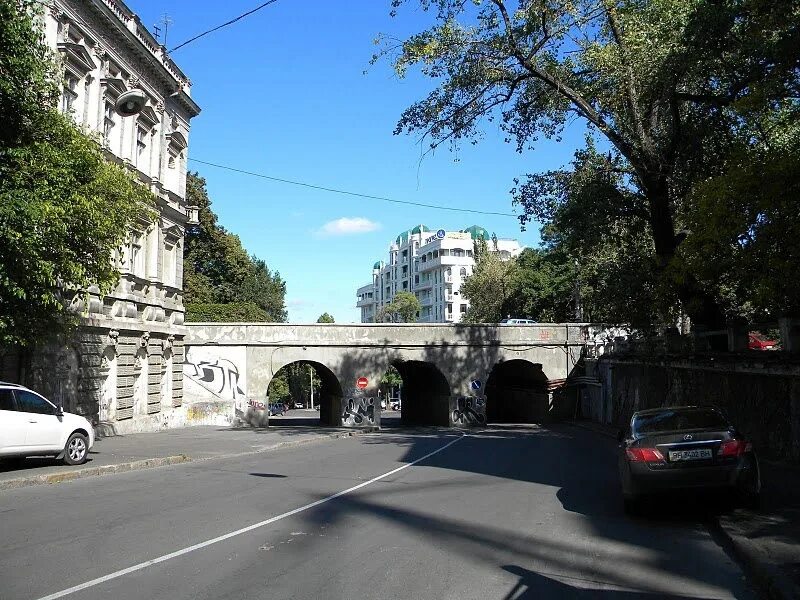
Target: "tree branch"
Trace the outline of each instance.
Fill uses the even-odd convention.
[[[552,89],[575,105],[582,115],[599,129],[620,151],[627,158],[632,159],[634,152],[633,147],[616,132],[578,91],[573,89],[553,74],[539,68],[524,56],[513,34],[513,26],[503,0],[491,0],[501,14],[505,26],[506,36],[511,52],[521,66],[533,76],[544,82]]]

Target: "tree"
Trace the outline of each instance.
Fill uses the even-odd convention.
[[[300,362],[287,365],[279,370],[271,381],[267,391],[271,402],[303,402],[310,405],[312,385],[315,395],[321,390],[322,382],[321,378],[314,373],[314,366]]]
[[[404,111],[394,132],[421,132],[435,146],[480,138],[482,122],[496,120],[520,152],[533,147],[541,136],[557,139],[567,122],[577,118],[587,126],[590,140],[598,140],[604,150],[595,153],[591,141],[576,155],[577,168],[530,175],[515,191],[514,200],[524,208],[523,225],[533,217],[547,224],[560,205],[569,201],[575,185],[599,189],[621,209],[620,218],[641,220],[647,227],[638,233],[647,240],[649,287],[656,305],[649,311],[664,319],[679,301],[695,322],[718,326],[723,316],[718,292],[686,263],[679,246],[687,239],[687,196],[708,177],[723,173],[729,157],[742,142],[763,139],[753,115],[773,114],[794,105],[800,92],[798,64],[800,0],[698,2],[691,0],[636,2],[629,0],[532,0],[513,4],[504,0],[418,0],[423,10],[436,12],[437,24],[397,45],[390,41],[374,59],[393,54],[395,71],[402,77],[412,65],[441,82],[428,96]],[[392,0],[394,10],[407,1]]]
[[[380,387],[383,391],[383,398],[395,397],[393,394],[393,390],[402,386],[403,380],[400,374],[394,366],[390,366],[380,379]]]
[[[199,225],[186,231],[184,258],[184,298],[189,318],[200,311],[192,306],[196,304],[211,305],[245,304],[257,306],[258,312],[254,314],[250,307],[242,307],[239,311],[258,318],[258,321],[282,322],[287,319],[285,304],[286,285],[278,272],[272,273],[264,260],[248,255],[237,236],[230,233],[217,223],[217,216],[211,209],[211,201],[207,194],[205,180],[196,173],[188,173],[187,178],[187,201],[199,207]],[[206,306],[201,310],[205,314],[213,314],[213,310]]]
[[[334,323],[335,321],[333,316],[326,312],[325,312],[317,319],[317,323]]]
[[[111,257],[120,249],[133,223],[154,221],[154,197],[123,168],[106,161],[99,145],[84,135],[69,118],[61,115],[55,108],[58,87],[54,81],[57,71],[37,25],[39,2],[1,0],[0,5],[0,101],[0,155],[0,345],[34,346],[66,333],[78,322],[76,312],[82,304],[72,300],[94,285],[102,295],[115,288],[120,275]]]
[[[470,305],[462,319],[465,323],[496,323],[503,318],[503,309],[509,298],[512,288],[512,282],[515,276],[516,264],[513,260],[505,261],[501,260],[498,254],[487,250],[485,241],[479,240],[475,245],[474,253],[476,262],[471,275],[466,278],[460,289],[461,296],[469,301]]]
[[[388,318],[392,322],[402,322],[407,323],[416,322],[421,308],[420,302],[412,292],[402,291],[397,293],[392,301],[383,307],[378,313],[377,320],[382,321]]]

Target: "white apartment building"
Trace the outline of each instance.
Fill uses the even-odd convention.
[[[524,250],[517,240],[497,237],[480,226],[474,225],[459,231],[432,230],[424,225],[419,225],[398,235],[394,243],[390,245],[388,262],[379,261],[373,265],[372,282],[357,289],[357,305],[361,310],[361,322],[368,323],[379,319],[382,307],[391,302],[399,291],[413,292],[421,303],[419,322],[460,322],[470,303],[460,295],[460,288],[466,277],[471,274],[474,266],[474,242],[480,239],[486,240],[488,251],[497,253],[505,260],[518,256]]]
[[[108,159],[124,166],[157,197],[158,219],[154,222],[143,221],[129,233],[125,247],[114,257],[122,274],[117,288],[103,298],[92,288],[87,301],[79,301],[81,325],[68,347],[52,347],[36,353],[25,382],[52,399],[63,402],[64,409],[86,415],[98,428],[123,433],[181,425],[185,420],[182,393],[184,314],[182,287],[184,229],[197,221],[197,210],[188,206],[185,198],[187,153],[191,119],[201,111],[191,96],[191,82],[122,0],[51,0],[43,16],[46,43],[61,57],[64,70],[60,109],[103,146]],[[130,90],[140,90],[146,100],[137,115],[123,116],[115,109],[116,99]],[[13,377],[13,367],[6,359],[0,366],[0,375]]]

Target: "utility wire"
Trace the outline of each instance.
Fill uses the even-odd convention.
[[[168,53],[171,53],[206,35],[230,25],[240,20],[277,1],[278,0],[268,0],[257,7],[225,23],[203,32],[188,40],[169,50]]]
[[[399,200],[386,197],[372,195],[332,188],[296,181],[269,176],[228,166],[205,161],[190,157],[188,160],[201,164],[269,180],[328,192],[368,199],[383,201],[398,204],[408,205],[457,212],[518,218],[516,214],[487,211],[469,209]]]

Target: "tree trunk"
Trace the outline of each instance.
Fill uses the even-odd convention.
[[[643,183],[649,200],[651,233],[653,237],[657,263],[657,273],[661,276],[665,276],[668,267],[675,257],[679,242],[675,233],[674,221],[666,177],[659,177]],[[715,298],[705,290],[692,273],[684,273],[685,280],[677,286],[676,293],[692,323],[710,330],[724,329],[725,325],[725,316]]]

